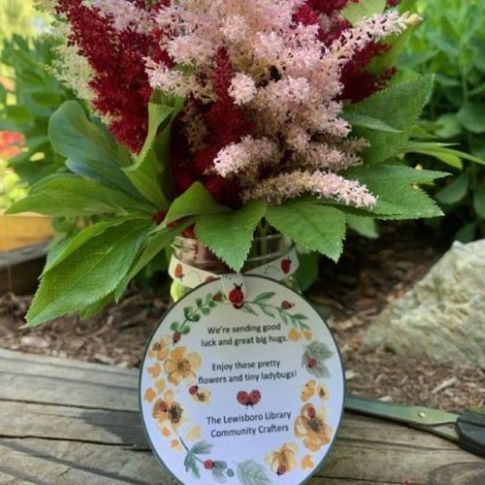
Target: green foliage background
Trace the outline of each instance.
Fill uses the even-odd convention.
[[[425,19],[423,25],[409,38],[407,51],[401,58],[401,67],[410,72],[435,73],[435,89],[425,110],[423,128],[431,134],[459,147],[464,151],[485,160],[485,2],[481,0],[420,0],[405,2],[404,8],[413,5]],[[455,176],[442,184],[435,197],[443,206],[447,215],[443,221],[447,230],[455,233],[456,239],[467,242],[479,237],[485,237],[485,167],[479,164],[464,162],[463,168],[457,166],[451,169]],[[424,165],[434,167],[435,163],[428,160]]]

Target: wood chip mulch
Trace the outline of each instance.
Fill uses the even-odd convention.
[[[353,238],[348,241],[346,252],[338,265],[326,261],[322,264],[320,280],[308,293],[309,298],[326,317],[339,343],[346,368],[347,388],[351,392],[388,401],[426,405],[453,411],[485,406],[485,370],[452,363],[439,363],[395,355],[384,348],[365,353],[360,347],[367,328],[389,301],[401,296],[421,278],[445,251],[447,243],[420,230],[417,235],[414,227],[397,225],[377,241]],[[139,366],[145,345],[156,323],[169,304],[168,281],[156,289],[133,290],[119,305],[112,305],[100,316],[81,322],[75,316],[62,318],[34,330],[20,328],[32,297],[10,294],[0,295],[0,347],[27,352],[120,366],[129,368]]]

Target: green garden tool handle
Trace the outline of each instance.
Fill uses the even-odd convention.
[[[485,414],[470,411],[466,411],[457,419],[456,426],[456,430],[458,434],[460,447],[465,450],[480,456],[485,457]]]

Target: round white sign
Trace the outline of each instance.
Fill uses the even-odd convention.
[[[341,359],[335,342],[325,322],[303,297],[280,283],[260,276],[244,275],[244,288],[234,283],[226,298],[220,279],[211,281],[195,289],[171,308],[157,327],[148,344],[141,370],[140,389],[140,403],[144,424],[155,454],[179,481],[186,485],[216,483],[263,485],[275,483],[293,485],[304,482],[322,464],[334,440],[342,416],[344,400],[344,374]]]

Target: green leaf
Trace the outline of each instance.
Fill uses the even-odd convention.
[[[231,268],[235,271],[239,271],[242,267],[249,253],[255,228],[264,216],[266,211],[266,206],[263,202],[257,201],[250,201],[245,206],[238,210],[226,213],[200,216],[197,220],[195,228],[196,233],[201,242],[210,249]]]
[[[449,185],[435,194],[435,198],[442,204],[451,205],[459,202],[467,195],[469,187],[469,176],[468,172],[464,172],[450,183]]]
[[[320,205],[314,202],[300,201],[292,201],[282,205],[268,208],[266,217],[271,226],[289,237],[298,244],[310,250],[318,252],[327,256],[336,262],[342,253],[345,234],[345,214],[337,208]]]
[[[161,185],[161,178],[163,170],[168,170],[168,153],[169,133],[174,119],[183,106],[184,101],[181,97],[174,100],[164,99],[163,102],[155,102],[156,95],[149,105],[148,109],[149,115],[149,126],[147,136],[143,147],[133,166],[125,167],[124,171],[135,187],[149,200],[162,210],[168,208],[168,202],[166,194],[163,193]],[[162,132],[158,139],[156,138],[160,130]]]
[[[124,214],[135,212],[150,214],[152,209],[149,205],[145,205],[124,192],[109,188],[94,180],[79,176],[68,174],[58,174],[42,179],[32,187],[27,197],[13,205],[7,213],[12,214],[29,211],[56,217],[79,217],[106,214]]]
[[[319,275],[319,268],[320,254],[316,252],[304,252],[298,251],[299,267],[295,275],[298,283],[299,288],[304,292],[308,290],[317,280]]]
[[[189,472],[189,471],[193,474],[195,478],[200,479],[201,476],[197,461],[194,454],[192,452],[188,452],[184,460],[184,466],[186,471]]]
[[[376,164],[385,161],[401,152],[420,116],[423,108],[431,92],[433,83],[430,75],[413,80],[392,85],[359,103],[346,108],[346,116],[364,116],[373,118],[379,112],[379,120],[388,126],[400,131],[400,133],[392,133],[365,128],[356,127],[352,132],[357,136],[365,138],[370,141],[370,147],[364,151],[364,159],[370,163]]]
[[[349,2],[345,8],[341,11],[341,15],[347,20],[354,26],[357,25],[364,19],[383,12],[386,6],[386,0],[361,0],[357,2]]]
[[[105,307],[111,302],[113,301],[114,297],[112,293],[101,299],[97,302],[82,309],[79,313],[81,320],[85,320],[95,316],[102,312]]]
[[[212,452],[213,445],[203,440],[198,442],[193,445],[190,451],[196,455],[204,454],[208,454]]]
[[[177,225],[175,228],[164,228],[159,231],[151,233],[144,242],[144,246],[128,271],[118,286],[115,293],[115,299],[118,301],[130,281],[144,268],[164,249],[173,241],[174,237],[194,223],[193,219],[191,219],[182,224]]]
[[[369,210],[368,213],[380,219],[411,219],[437,217],[443,214],[432,198],[415,185],[422,184],[432,184],[435,179],[445,177],[450,174],[442,172],[415,169],[402,165],[391,165],[381,164],[376,166],[362,166],[349,169],[343,175],[348,178],[357,180],[366,186],[378,199],[376,206]]]
[[[89,241],[97,237],[109,229],[111,229],[128,222],[131,219],[124,218],[119,219],[112,219],[93,224],[87,227],[71,238],[67,239],[61,244],[56,245],[49,251],[46,264],[43,270],[43,274],[45,274]]]
[[[344,118],[354,127],[363,128],[367,128],[371,130],[384,132],[389,133],[402,133],[402,130],[398,130],[392,127],[380,119],[365,115],[361,115],[357,113],[348,112],[344,114]]]
[[[456,168],[462,168],[463,165],[461,159],[467,160],[481,165],[485,165],[485,161],[482,159],[462,151],[451,148],[446,144],[431,142],[420,142],[412,140],[407,143],[404,148],[404,153],[421,153],[438,159]]]
[[[464,243],[464,244],[472,242],[475,238],[477,232],[478,224],[476,221],[467,224],[462,227],[455,235],[455,240]]]
[[[275,296],[275,293],[273,292],[263,292],[256,296],[256,298],[252,301],[255,303],[261,303],[266,301],[269,300]]]
[[[480,103],[476,102],[472,104],[467,104],[463,106],[460,110],[457,115],[458,119],[464,128],[473,133],[477,134],[481,134],[485,133],[485,103]]]
[[[131,164],[131,160],[128,152],[114,141],[107,133],[94,123],[89,120],[80,104],[74,101],[66,101],[51,117],[49,123],[49,136],[52,144],[57,152],[68,158],[67,165],[72,172],[92,178],[110,187],[124,191],[139,199],[142,198],[120,167]]]
[[[253,460],[247,460],[242,462],[237,465],[236,473],[241,485],[271,485],[272,481],[269,479],[263,466]]]
[[[323,361],[328,359],[333,356],[333,352],[322,342],[314,341],[307,347],[307,351],[310,355],[312,357],[319,361]]]
[[[474,208],[476,212],[479,216],[480,218],[485,219],[485,187],[480,187],[475,190],[474,195]]]
[[[179,197],[173,201],[163,224],[166,225],[189,216],[217,214],[230,211],[229,209],[215,202],[211,196],[200,182],[195,182],[192,186]]]
[[[375,239],[379,237],[379,234],[376,221],[374,218],[370,217],[359,216],[351,214],[347,214],[347,223],[350,229],[354,231],[360,235],[371,239]]]
[[[129,221],[107,231],[88,241],[43,276],[36,294],[27,315],[28,326],[34,326],[57,317],[81,310],[96,303],[114,291],[129,269],[138,252],[147,232],[146,222],[139,222]]]

